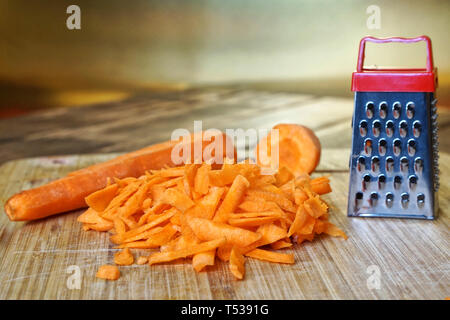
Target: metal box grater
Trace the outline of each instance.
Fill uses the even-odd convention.
[[[381,39],[370,37],[363,38],[360,43],[357,70],[352,75],[352,89],[355,93],[355,106],[352,124],[353,129],[352,148],[350,159],[350,174],[348,204],[348,216],[371,217],[386,217],[432,219],[437,218],[438,208],[437,190],[439,186],[438,177],[438,151],[435,89],[437,85],[437,70],[433,66],[431,41],[426,35],[415,38],[393,38]],[[374,69],[364,68],[365,45],[367,41],[379,43],[397,42],[406,43],[426,41],[428,54],[426,69]]]

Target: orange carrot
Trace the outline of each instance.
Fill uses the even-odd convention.
[[[107,220],[102,218],[98,213],[98,212],[91,208],[88,208],[84,213],[80,215],[77,219],[78,222],[81,222],[89,226],[89,228],[94,230],[101,231],[107,231],[111,229],[113,227],[113,223]]]
[[[332,190],[330,184],[329,178],[327,177],[321,177],[313,179],[310,181],[311,189],[312,191],[320,195],[326,194],[331,192]]]
[[[109,265],[101,265],[96,274],[96,277],[107,280],[116,280],[120,277],[120,273],[119,269],[115,266]]]
[[[241,175],[237,175],[232,184],[230,188],[221,205],[217,211],[216,215],[214,217],[214,221],[220,222],[224,222],[228,220],[228,217],[230,213],[234,212],[250,184],[246,178]]]
[[[91,196],[92,206],[78,218],[85,230],[112,231],[111,241],[123,250],[115,254],[115,263],[121,265],[129,265],[135,261],[129,249],[146,249],[159,248],[160,252],[138,259],[137,263],[157,264],[185,258],[192,258],[192,267],[198,272],[215,264],[216,258],[228,262],[231,273],[239,280],[245,276],[245,257],[279,263],[294,263],[293,254],[286,254],[265,250],[269,248],[276,250],[293,246],[293,241],[299,244],[306,240],[312,241],[317,234],[327,234],[347,238],[344,232],[329,222],[329,207],[312,188],[314,184],[321,185],[330,181],[325,179],[312,179],[306,174],[292,176],[287,168],[276,177],[272,175],[264,175],[251,164],[233,164],[227,163],[220,169],[215,169],[206,164],[189,164],[179,168],[165,168],[161,170],[153,170],[138,178],[114,179],[107,187]],[[108,191],[116,189],[112,199]],[[95,211],[93,207],[104,211]]]
[[[303,173],[309,173],[313,172],[319,163],[321,152],[321,146],[319,140],[312,130],[307,127],[295,124],[278,124],[272,129],[278,129],[279,141],[272,141],[272,134],[270,133],[258,143],[256,150],[257,160],[258,164],[264,167],[270,167],[272,163],[271,154],[272,145],[277,145],[279,154],[279,168],[286,167],[296,175]]]
[[[85,200],[87,205],[96,211],[100,212],[104,211],[116,194],[118,189],[118,185],[117,184],[113,184],[106,187],[105,188],[95,192],[86,197]]]
[[[264,217],[260,217],[242,218],[230,218],[228,221],[229,224],[236,227],[247,227],[245,228],[252,227],[256,227],[262,225],[262,224],[271,223],[275,221],[279,220],[279,217],[273,216],[268,216]]]
[[[279,253],[261,249],[255,249],[251,251],[246,253],[245,255],[249,257],[255,258],[261,260],[272,262],[280,263],[293,264],[294,262],[294,258],[293,254],[289,254]]]
[[[85,197],[106,186],[108,178],[138,177],[144,174],[146,170],[159,169],[165,166],[174,166],[172,159],[172,151],[182,140],[177,141],[170,141],[151,146],[116,158],[103,163],[94,165],[77,171],[67,176],[39,187],[23,191],[11,197],[5,204],[5,211],[11,221],[33,220],[68,211],[81,208],[86,206]],[[191,153],[187,158],[193,159],[195,142],[201,139],[202,147],[206,148],[211,142],[203,139],[203,133],[193,134],[190,145]],[[233,142],[223,133],[221,137],[224,146]]]
[[[279,240],[271,244],[270,245],[271,248],[275,250],[281,249],[293,246],[288,237],[288,240]]]
[[[125,248],[124,250],[117,252],[114,256],[114,260],[115,264],[120,265],[129,265],[133,264],[134,260],[134,258],[129,249],[130,248]]]
[[[207,164],[203,164],[197,171],[196,173],[194,185],[195,191],[196,192],[202,195],[204,195],[208,193],[209,187],[209,173],[211,169],[211,166]]]
[[[227,242],[230,244],[242,247],[248,246],[261,238],[260,234],[241,228],[233,227],[227,224],[223,223],[216,222],[205,219],[198,218],[192,217],[188,217],[188,223],[191,228],[195,234],[200,240],[207,241],[219,238],[226,238]]]
[[[198,272],[202,271],[206,266],[210,266],[214,265],[215,257],[215,249],[210,251],[199,253],[194,255],[192,261],[193,268]]]
[[[206,252],[213,250],[227,242],[224,238],[221,238],[195,245],[194,245],[189,248],[184,249],[176,251],[171,251],[155,253],[149,256],[149,265],[160,263],[169,262],[177,259],[186,257],[194,255],[199,253]]]
[[[245,259],[241,252],[235,247],[233,247],[230,254],[230,260],[229,258],[230,264],[229,264],[232,274],[238,279],[243,279],[245,272],[245,266],[244,268],[245,263]]]

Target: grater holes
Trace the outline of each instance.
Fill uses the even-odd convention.
[[[360,172],[366,169],[366,158],[362,157],[360,157],[359,156],[358,161],[356,164],[356,169]]]
[[[380,159],[376,156],[372,158],[371,163],[371,170],[374,172],[378,172],[379,170],[380,163]]]
[[[355,206],[357,209],[360,208],[363,202],[363,193],[361,192],[357,192],[355,195]]]
[[[409,194],[407,193],[402,193],[401,196],[401,204],[403,208],[407,208],[409,203]]]
[[[364,151],[366,155],[371,155],[372,151],[373,144],[371,139],[366,139],[364,143]]]
[[[417,204],[419,208],[422,208],[424,206],[425,200],[425,195],[421,193],[417,195]]]
[[[404,157],[400,159],[400,170],[403,172],[408,172],[409,166],[409,162],[408,158]]]
[[[377,120],[375,120],[372,125],[372,131],[374,136],[377,137],[380,135],[381,127],[381,122]]]
[[[370,184],[371,179],[370,175],[367,174],[363,176],[362,185],[362,190],[364,191],[368,189]]]
[[[386,181],[386,176],[382,175],[379,175],[378,180],[378,188],[381,189],[379,190],[384,189]]]
[[[418,174],[422,173],[424,164],[423,159],[419,158],[416,158],[414,162],[414,170],[416,174]]]
[[[400,189],[402,182],[402,177],[400,176],[395,176],[394,179],[393,184],[394,182],[394,189],[398,190],[399,189]]]
[[[393,116],[396,120],[397,119],[400,117],[401,109],[401,103],[399,102],[395,102],[393,105],[392,110]]]
[[[381,102],[379,105],[379,114],[380,118],[384,119],[385,117],[386,119],[387,114],[388,104],[385,102]]]
[[[412,175],[412,176],[409,177],[409,187],[411,190],[415,190],[417,186],[417,180],[418,180],[417,176]]]
[[[394,122],[390,120],[386,122],[386,133],[388,137],[391,137],[393,135],[394,131]]]
[[[387,145],[387,141],[385,139],[381,139],[379,140],[379,144],[378,151],[381,156],[382,156],[386,154]]]
[[[367,121],[363,120],[362,120],[359,125],[360,136],[361,135],[363,137],[367,135],[367,131],[368,125]]]
[[[401,144],[402,144],[400,139],[395,139],[393,142],[393,152],[395,156],[399,156],[401,152]]]
[[[417,146],[417,142],[415,140],[411,139],[408,142],[408,154],[413,157],[416,152]]]
[[[409,102],[406,106],[406,114],[408,119],[412,119],[414,117],[415,111],[415,104],[413,102]]]
[[[387,193],[386,196],[385,203],[386,201],[386,206],[390,208],[391,207],[392,207],[394,199],[394,195],[391,193]]]
[[[413,124],[413,133],[414,137],[418,138],[420,136],[422,128],[422,126],[420,122],[421,121],[415,121]]]
[[[386,157],[386,171],[388,172],[392,172],[394,168],[394,159],[392,157],[388,157],[387,159]]]
[[[357,163],[357,170],[360,172],[364,170],[365,170],[366,166],[366,161],[364,157],[359,157]]]
[[[399,125],[399,133],[401,137],[406,137],[408,129],[408,125],[406,121],[401,121]]]
[[[373,102],[368,102],[366,105],[366,114],[367,118],[371,119],[372,118],[374,114],[375,106]]]
[[[378,193],[374,192],[372,192],[370,196],[370,205],[372,206],[376,206],[378,201],[379,197]]]

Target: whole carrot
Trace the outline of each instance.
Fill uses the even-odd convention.
[[[172,160],[172,150],[180,141],[167,141],[120,156],[114,159],[73,172],[62,178],[36,188],[23,191],[11,197],[5,204],[5,211],[11,221],[20,221],[33,220],[81,208],[86,207],[85,197],[92,193],[105,187],[108,178],[140,177],[148,170],[160,169],[166,166],[176,166]],[[202,149],[209,145],[211,141],[203,141],[203,135],[197,134],[191,136],[191,161],[193,161],[195,139],[202,139]],[[222,133],[223,146],[231,142],[226,135]]]

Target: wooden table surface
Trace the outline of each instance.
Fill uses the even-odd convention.
[[[145,94],[137,95],[122,102],[75,108],[60,108],[7,119],[0,120],[0,164],[8,160],[37,156],[131,151],[154,143],[169,139],[172,131],[177,128],[185,128],[193,130],[193,120],[203,120],[203,128],[270,128],[277,123],[286,122],[301,123],[313,129],[320,139],[324,148],[348,148],[351,144],[351,132],[350,127],[353,108],[353,100],[348,98],[324,97],[303,94],[244,89],[239,86],[194,89],[178,92]],[[442,138],[450,136],[450,109],[439,108],[440,142],[440,150],[450,152],[450,140]]]
[[[440,216],[436,221],[346,218],[346,208],[348,181],[348,159],[351,135],[350,126],[353,104],[352,99],[312,96],[289,93],[244,90],[237,88],[211,88],[176,93],[141,95],[120,103],[72,109],[57,109],[0,121],[0,162],[38,155],[42,157],[8,162],[0,167],[0,199],[2,203],[12,194],[23,188],[29,188],[59,177],[74,169],[109,158],[114,155],[107,153],[128,151],[168,139],[173,129],[180,128],[192,129],[194,120],[203,120],[203,128],[269,128],[280,122],[293,122],[305,124],[313,129],[319,137],[324,149],[321,163],[316,174],[330,174],[334,192],[326,196],[331,206],[331,220],[343,229],[350,237],[347,241],[325,236],[292,249],[296,259],[296,265],[286,266],[251,260],[247,263],[247,274],[244,282],[232,279],[226,264],[220,263],[208,273],[195,273],[189,265],[131,266],[122,268],[123,275],[117,282],[106,282],[95,278],[95,272],[99,265],[112,262],[113,249],[105,233],[83,232],[76,221],[79,211],[28,223],[11,223],[0,209],[0,299],[258,299],[262,298],[271,299],[442,299],[449,296],[448,261],[449,201],[449,142],[442,138],[448,136],[449,111],[440,110],[441,163]],[[69,266],[80,267],[82,284],[80,289],[71,289],[66,285],[70,274]],[[381,281],[379,289],[369,287],[375,271]],[[64,154],[73,156],[45,157]]]

